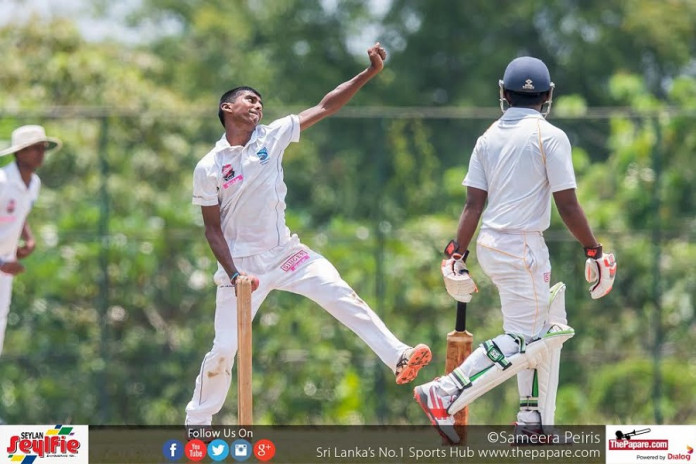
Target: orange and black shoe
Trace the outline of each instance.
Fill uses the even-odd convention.
[[[397,384],[403,384],[411,382],[416,378],[420,369],[428,364],[432,358],[431,350],[426,344],[419,344],[413,348],[406,349],[397,363],[395,372]]]

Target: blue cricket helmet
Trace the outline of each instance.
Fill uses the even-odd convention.
[[[550,90],[553,85],[550,78],[550,74],[548,69],[544,62],[539,59],[528,56],[523,56],[512,60],[508,65],[505,71],[503,79],[503,86],[505,90],[522,93],[542,93]]]
[[[499,81],[500,108],[504,113],[509,104],[505,97],[505,91],[527,94],[537,94],[549,92],[548,100],[546,100],[542,106],[541,114],[545,117],[549,114],[551,109],[553,92],[555,85],[551,82],[549,70],[542,60],[532,57],[526,56],[516,58],[509,63],[505,71],[503,79]]]

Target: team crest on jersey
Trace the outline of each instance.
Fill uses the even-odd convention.
[[[7,209],[6,210],[8,214],[12,214],[15,211],[16,203],[14,199],[10,199],[7,205]]]
[[[222,166],[222,175],[224,180],[227,181],[231,180],[235,175],[235,172],[231,164],[227,164]]]
[[[268,162],[268,158],[269,156],[266,147],[262,147],[256,154],[258,157],[262,165],[267,163]]]

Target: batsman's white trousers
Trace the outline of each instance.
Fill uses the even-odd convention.
[[[551,317],[549,313],[549,300],[551,268],[548,250],[541,232],[503,232],[490,229],[481,229],[477,241],[477,256],[482,269],[491,279],[499,291],[503,321],[503,331],[523,335],[527,342],[541,335],[542,330]],[[526,369],[517,374],[518,391],[521,401],[534,397],[534,369]],[[538,412],[521,407],[517,421],[522,423],[539,421]],[[548,394],[555,400],[558,370],[556,366],[556,383],[551,385]],[[565,313],[562,318],[555,321],[566,324]]]
[[[482,228],[477,240],[477,259],[483,270],[491,279],[499,291],[503,320],[503,331],[524,335],[528,340],[538,336],[548,318],[551,265],[548,250],[541,232],[507,233]]]
[[[15,278],[12,275],[0,272],[0,354],[2,354],[8,315],[9,314],[11,298],[13,278]]]
[[[333,265],[321,255],[302,245],[294,234],[288,243],[258,255],[234,259],[238,270],[259,277],[259,288],[252,293],[252,318],[256,315],[260,306],[271,290],[287,291],[309,297],[360,337],[393,372],[401,354],[408,346],[397,339],[376,314],[352,289],[341,277]],[[234,288],[228,284],[229,280],[224,273],[217,271],[215,278],[217,286],[215,321],[215,337],[212,350],[205,355],[195,385],[193,397],[186,407],[186,425],[210,425],[213,415],[221,410],[231,384],[231,371],[238,346],[236,300]]]

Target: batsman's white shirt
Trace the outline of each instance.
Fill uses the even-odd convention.
[[[478,140],[471,157],[468,172],[462,184],[488,192],[488,204],[482,218],[482,227],[502,231],[544,231],[550,226],[551,193],[577,187],[572,164],[571,145],[565,133],[545,120],[539,112],[531,109],[514,107],[508,109],[499,120],[488,129]]]
[[[552,192],[576,188],[570,143],[565,133],[545,120],[540,113],[532,109],[511,107],[479,138],[473,151],[464,185],[487,191],[487,205],[482,217],[481,229],[477,241],[477,258],[483,269],[496,285],[500,294],[505,331],[523,334],[528,337],[536,336],[547,318],[551,268],[548,251],[542,233],[550,224]]]
[[[37,198],[40,188],[40,178],[33,173],[28,188],[22,179],[15,161],[0,169],[0,258],[4,261],[15,261],[17,248],[25,221]],[[4,337],[11,299],[13,276],[0,272],[0,354],[4,343]]]

